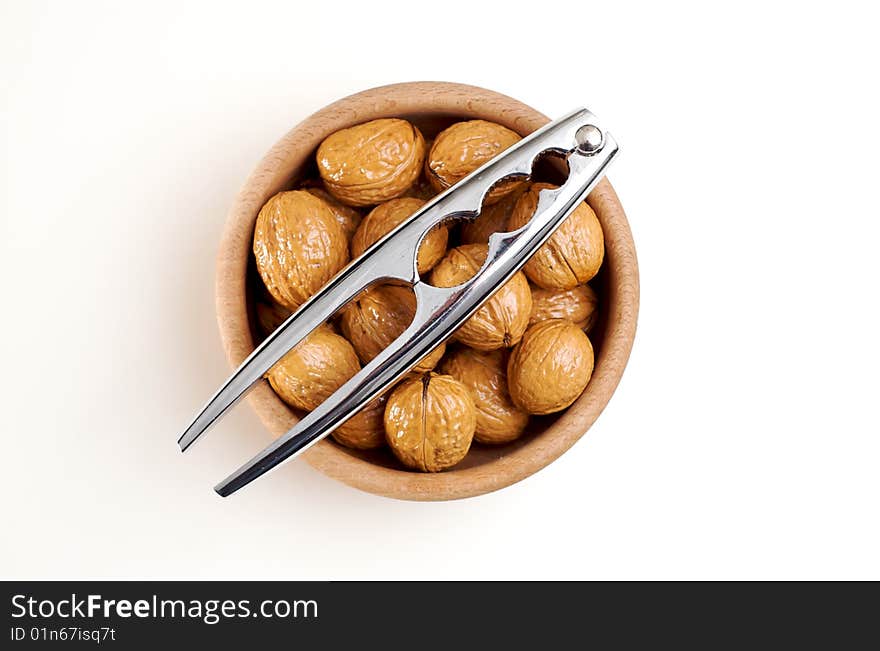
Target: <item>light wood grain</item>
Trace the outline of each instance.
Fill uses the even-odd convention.
[[[327,438],[303,455],[315,469],[359,489],[392,498],[429,501],[457,499],[483,494],[511,485],[542,469],[570,448],[593,424],[614,393],[628,360],[635,334],[639,302],[639,275],[634,243],[624,211],[611,184],[604,178],[587,199],[599,217],[605,234],[606,257],[600,277],[601,322],[590,338],[598,338],[595,371],[585,393],[566,411],[554,419],[536,419],[523,439],[501,447],[475,446],[462,464],[442,473],[426,474],[399,469],[387,452],[359,452],[343,448]],[[325,107],[292,129],[270,150],[251,175],[231,208],[218,253],[216,283],[217,314],[224,348],[231,367],[236,367],[254,350],[247,289],[247,270],[256,215],[269,197],[290,186],[311,163],[316,148],[325,137],[339,129],[381,117],[405,117],[417,123],[428,134],[455,119],[483,119],[495,121],[525,135],[546,123],[549,118],[512,98],[477,87],[441,82],[413,82],[376,88],[355,94]],[[247,400],[273,435],[280,436],[296,423],[297,417],[274,393],[264,380],[249,395]]]

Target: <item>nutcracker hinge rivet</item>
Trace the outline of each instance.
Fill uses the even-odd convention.
[[[602,147],[604,138],[601,130],[597,127],[591,124],[587,124],[578,129],[575,136],[579,151],[584,154],[593,154]]]

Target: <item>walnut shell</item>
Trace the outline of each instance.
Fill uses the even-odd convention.
[[[413,186],[402,196],[417,198],[426,201],[432,198],[438,194],[430,182],[424,175],[420,174]],[[425,152],[427,153],[433,145],[434,140],[425,138]]]
[[[413,214],[425,204],[423,200],[410,197],[392,199],[376,207],[364,218],[351,241],[351,254],[353,258],[359,256],[368,248]],[[442,226],[432,230],[425,238],[418,252],[417,263],[419,273],[424,273],[430,270],[445,254],[448,241],[448,227]]]
[[[450,467],[462,460],[470,448],[476,425],[476,416],[474,403],[468,390],[465,386],[450,376],[427,373],[412,379],[402,382],[389,397],[384,416],[385,437],[396,457],[406,466],[423,471],[436,472]]]
[[[403,196],[421,199],[425,202],[438,194],[438,192],[424,176],[420,175],[419,177],[410,189],[405,192]],[[426,144],[426,151],[429,151],[430,145]]]
[[[598,304],[598,297],[591,287],[585,285],[581,285],[569,290],[550,290],[537,287],[532,287],[532,308],[529,326],[548,319],[566,319],[572,322],[578,327],[589,333],[596,321]]]
[[[516,407],[511,400],[507,383],[505,354],[500,350],[484,352],[461,346],[445,357],[442,366],[442,371],[458,380],[468,388],[474,401],[476,412],[475,440],[481,443],[500,444],[516,440],[523,432],[529,419],[528,414]]]
[[[293,312],[349,262],[347,240],[330,207],[322,200],[306,191],[298,190],[279,193],[271,198],[261,209],[256,222],[253,245],[258,271],[268,292],[276,301]]]
[[[327,203],[344,232],[347,239],[351,239],[361,222],[362,216],[360,212],[356,209],[341,203],[326,191],[323,187],[315,186],[310,186],[303,189],[326,202]]]
[[[353,206],[367,206],[377,204],[404,195],[419,177],[425,156],[425,141],[420,131],[406,120],[398,119],[378,119],[335,132],[323,141],[317,150],[317,162],[320,175],[330,193],[345,204]]]
[[[295,408],[310,412],[360,370],[360,364],[353,348],[349,342],[326,326],[321,326],[310,334],[286,354],[267,374],[271,386],[283,401]]]
[[[545,289],[571,289],[592,279],[598,271],[604,258],[604,238],[601,226],[592,208],[586,202],[582,202],[526,264],[523,269],[530,281]],[[557,187],[546,183],[534,183],[518,200],[508,221],[508,230],[514,230],[526,224],[534,214],[541,189]]]
[[[347,447],[355,449],[370,449],[381,447],[385,442],[384,417],[387,395],[383,395],[369,403],[362,409],[332,432],[332,437],[339,443]]]
[[[499,200],[494,204],[482,207],[480,214],[474,221],[463,223],[461,229],[461,241],[465,244],[480,243],[484,244],[488,242],[490,235],[496,232],[505,232],[507,228],[507,223],[518,198],[522,193],[521,189],[517,189]]]
[[[532,305],[531,294],[527,280],[521,272],[517,273],[504,285],[465,322],[455,334],[454,338],[478,350],[491,350],[512,346],[520,340],[527,327]],[[488,246],[484,244],[470,244],[451,249],[432,271],[430,279],[431,284],[438,287],[451,287],[464,282],[474,276],[485,261],[488,254]]]
[[[483,120],[472,120],[453,124],[438,135],[429,152],[425,165],[426,175],[432,186],[439,192],[453,185],[478,168],[521,139],[517,133],[501,125]],[[523,184],[522,180],[508,179],[500,183],[489,192],[485,200],[486,205],[494,203]]]
[[[255,304],[255,312],[259,331],[262,335],[267,336],[273,332],[291,315],[291,311],[276,303],[270,299],[268,302],[257,301]]]
[[[340,319],[340,328],[343,334],[352,344],[359,358],[364,364],[368,363],[403,333],[415,316],[416,303],[414,295],[409,288],[395,285],[381,285],[368,290],[344,307]],[[423,359],[414,369],[420,373],[433,369],[444,354],[446,346],[444,342]]]
[[[530,327],[510,356],[507,370],[509,391],[514,404],[530,414],[547,414],[557,412],[571,405],[582,393],[590,380],[594,362],[593,349],[586,333],[566,319],[549,319]]]

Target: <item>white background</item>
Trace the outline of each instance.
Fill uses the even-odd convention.
[[[880,578],[878,375],[878,149],[880,145],[876,20],[847,4],[699,3],[418,3],[243,3],[235,11],[216,3],[3,2],[0,17],[0,88],[3,116],[0,381],[2,392],[0,577],[5,578]],[[212,485],[269,440],[254,414],[242,404],[185,457],[175,444],[181,429],[228,372],[217,334],[213,302],[214,256],[226,211],[249,172],[274,141],[313,110],[353,92],[388,82],[437,79],[477,84],[512,95],[553,116],[583,103],[602,116],[622,145],[611,178],[630,216],[642,267],[642,309],[636,345],[621,386],[595,426],[573,449],[542,472],[501,492],[466,501],[430,504],[398,502],[360,493],[295,462],[226,501],[214,496]]]

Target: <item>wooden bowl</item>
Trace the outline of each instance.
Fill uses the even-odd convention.
[[[328,437],[303,454],[309,463],[325,474],[364,491],[395,498],[414,500],[450,500],[487,493],[510,485],[540,470],[565,452],[589,429],[609,400],[620,379],[628,359],[635,334],[639,297],[639,282],[636,255],[630,230],[622,207],[610,183],[605,178],[587,198],[604,228],[606,255],[600,276],[592,282],[600,296],[601,320],[591,335],[596,351],[595,371],[585,392],[569,409],[554,417],[534,417],[525,436],[510,444],[494,447],[475,444],[463,462],[448,471],[430,474],[404,470],[388,450],[363,452],[343,448]],[[419,82],[391,85],[361,92],[325,107],[289,131],[267,154],[247,181],[231,209],[219,249],[216,282],[217,311],[222,340],[231,366],[236,368],[255,348],[256,333],[252,296],[259,283],[251,250],[255,220],[263,204],[277,192],[292,188],[303,175],[315,175],[314,152],[322,140],[334,131],[377,118],[400,117],[413,121],[429,138],[454,121],[478,118],[495,121],[525,136],[547,122],[549,118],[516,100],[485,89],[453,83]],[[279,437],[297,422],[297,415],[280,400],[264,380],[248,396],[251,405],[272,434]]]

